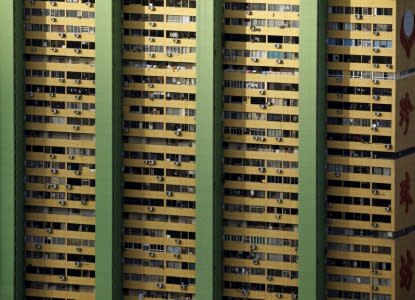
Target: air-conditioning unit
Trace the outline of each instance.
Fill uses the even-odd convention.
[[[379,64],[375,63],[373,65],[374,68],[379,68]]]
[[[153,160],[148,160],[148,164],[151,165],[155,165],[155,161]]]
[[[52,228],[47,228],[46,231],[47,234],[51,234],[53,232]]]
[[[392,145],[390,144],[385,144],[384,147],[388,150],[392,149]]]
[[[75,47],[74,52],[77,54],[81,53],[81,49],[77,48],[76,49]]]
[[[375,36],[379,36],[380,33],[377,31],[373,31],[373,33]]]
[[[377,189],[372,189],[372,194],[377,195],[379,193]]]
[[[181,130],[176,130],[175,133],[176,136],[181,136]]]
[[[250,250],[252,251],[257,249],[257,246],[254,244],[250,244]]]
[[[58,170],[56,169],[52,169],[50,170],[52,174],[57,174],[58,172]]]
[[[57,3],[54,1],[50,1],[50,5],[52,6],[56,6]]]
[[[148,253],[150,257],[155,257],[155,253],[154,252],[150,252]]]
[[[58,112],[58,110],[54,108],[52,110],[51,108],[51,112],[54,114],[57,114]]]
[[[58,33],[59,37],[64,38],[65,37],[65,33],[64,32],[60,32]]]
[[[155,53],[151,52],[153,53],[149,53],[149,55],[151,58],[155,58],[156,54],[155,56]]]
[[[371,226],[372,224],[372,227],[376,228],[380,225],[378,223],[374,222],[372,222]]]
[[[76,115],[80,115],[81,113],[81,111],[79,110],[74,110],[74,114]]]
[[[65,78],[59,78],[59,80],[58,78],[59,82],[63,83],[64,81],[65,83]]]
[[[374,286],[376,285],[372,286],[372,290],[377,291],[378,290],[378,286]]]
[[[373,48],[373,52],[378,53],[380,52],[380,49],[378,48]]]
[[[30,4],[35,4],[36,2],[36,0],[30,0]]]
[[[276,62],[278,64],[283,64],[283,60],[281,59],[277,59]]]
[[[342,83],[342,78],[340,77],[336,77],[336,82],[340,83],[341,81]]]
[[[375,110],[374,115],[379,117],[383,114],[381,112],[377,111],[376,112]]]
[[[71,190],[72,189],[72,185],[71,184],[67,184],[65,185],[66,189]]]
[[[149,24],[151,27],[155,27],[156,25],[156,23],[154,22],[149,22]]]
[[[58,187],[58,184],[52,184],[51,187],[53,189],[58,189],[59,185]]]
[[[268,281],[272,281],[273,279],[274,278],[270,275],[268,275],[267,278]]]
[[[337,98],[342,98],[343,96],[343,94],[341,93],[337,93]]]
[[[168,57],[172,57],[174,55],[170,52],[166,52],[168,53],[166,54]]]
[[[54,93],[50,93],[50,95],[49,93],[50,97],[55,97],[57,95]]]
[[[283,295],[281,293],[277,293],[276,296],[278,298],[283,298]]]
[[[49,154],[49,156],[51,159],[55,159],[56,157],[56,155],[54,154]]]
[[[55,47],[51,48],[52,53],[53,52],[57,52],[57,48],[53,48]]]
[[[75,33],[74,36],[76,38],[81,38],[81,34],[77,33]]]
[[[371,129],[373,131],[377,131],[377,124],[373,123],[375,124],[372,124]]]
[[[181,244],[181,240],[179,239],[175,239],[175,243],[177,244]]]
[[[275,214],[275,218],[277,219],[281,219],[282,215],[281,217],[281,214]]]
[[[159,181],[163,181],[164,180],[163,176],[158,175],[157,177],[156,175],[156,179]]]
[[[164,284],[159,282],[160,283],[158,283],[155,285],[159,288],[164,288]]]
[[[187,285],[183,284],[182,283],[180,288],[183,290],[187,290]]]
[[[69,155],[68,158],[69,160],[73,160],[75,158],[74,155]]]
[[[92,2],[87,2],[85,3],[87,7],[92,7],[93,3],[92,5]]]
[[[375,100],[379,100],[380,98],[380,96],[378,95],[374,95],[371,97]]]
[[[82,252],[82,248],[81,247],[77,247],[74,249],[78,252]]]
[[[176,166],[180,166],[181,164],[181,162],[177,161],[175,161],[174,164]]]
[[[152,206],[148,206],[147,209],[147,211],[152,212],[154,211],[154,208]]]
[[[335,177],[340,177],[340,172],[335,172]]]
[[[167,191],[166,194],[169,198],[170,197],[174,194],[170,191]]]
[[[264,173],[266,169],[263,167],[259,167],[258,170],[259,172]]]
[[[254,259],[252,260],[253,264],[258,265],[259,264],[259,260],[258,259]]]
[[[254,62],[258,62],[260,60],[258,58],[254,57],[253,57],[250,59]]]
[[[391,212],[391,206],[387,206],[386,208],[385,206],[385,211],[387,212]]]
[[[32,46],[31,51],[36,52],[37,50],[37,48],[36,47],[33,47]]]
[[[372,82],[374,84],[379,84],[379,80],[375,79],[373,79]]]
[[[247,11],[246,14],[248,15],[252,15],[252,11]]]
[[[274,43],[275,48],[279,49],[283,47],[282,46],[280,43],[276,43],[275,45]]]
[[[276,141],[281,142],[283,141],[283,138],[281,137],[276,137]]]
[[[259,140],[263,142],[267,139],[266,138],[262,136],[258,138],[260,139]]]
[[[87,200],[83,199],[80,201],[81,205],[87,205]]]
[[[81,170],[75,170],[74,173],[76,175],[81,175]]]
[[[78,131],[80,130],[80,126],[78,125],[73,125],[73,130]]]
[[[180,40],[177,38],[173,38],[173,43],[178,44],[180,43]]]
[[[80,95],[75,95],[75,99],[77,100],[81,100],[82,98],[82,96]]]
[[[265,109],[268,107],[264,104],[261,104],[260,107],[261,109]]]
[[[282,198],[278,198],[277,201],[277,203],[283,203],[283,199]]]
[[[65,275],[60,275],[59,278],[60,281],[65,281],[66,279]]]
[[[283,169],[277,169],[277,173],[280,174],[284,173],[283,172]]]
[[[155,9],[154,5],[151,3],[149,3],[148,6],[149,10],[154,11]]]
[[[394,67],[393,66],[392,64],[386,64],[386,67],[390,69]]]
[[[81,262],[77,261],[75,261],[74,264],[76,267],[80,267],[81,266]]]
[[[66,202],[63,200],[59,200],[58,203],[60,206],[65,206]]]
[[[49,19],[51,20],[49,21],[53,22],[57,22],[57,19],[53,17]]]
[[[174,256],[176,258],[180,258],[180,254],[179,253],[175,253]]]
[[[266,91],[264,90],[260,90],[259,93],[261,95],[265,95],[266,93]]]
[[[355,14],[355,18],[358,20],[360,20],[364,17],[360,14]]]
[[[79,79],[75,79],[75,81],[73,81],[77,84],[80,84],[81,82],[81,80]]]
[[[244,289],[242,289],[241,292],[241,294],[245,296],[249,295],[249,291]]]
[[[42,247],[40,243],[36,243],[35,245],[35,249],[41,249]]]
[[[377,274],[379,272],[375,269],[372,269],[372,274]]]
[[[295,300],[299,297],[295,294],[292,294],[291,297],[293,300]]]

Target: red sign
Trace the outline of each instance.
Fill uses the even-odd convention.
[[[408,172],[406,172],[405,175],[405,179],[400,182],[400,204],[405,204],[405,212],[408,213],[410,204],[413,204],[413,199],[410,193],[411,185],[411,180],[410,176]]]
[[[411,288],[412,278],[413,274],[412,267],[414,263],[411,252],[407,249],[406,258],[402,255],[401,254],[401,259],[400,278],[401,278],[400,285],[401,288],[405,288],[408,292]]]
[[[411,100],[408,93],[406,93],[405,97],[401,99],[400,104],[400,117],[399,126],[401,126],[405,123],[404,131],[403,135],[406,135],[408,131],[409,127],[410,119],[410,114],[415,108],[411,101]]]

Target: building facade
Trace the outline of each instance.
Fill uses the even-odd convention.
[[[408,0],[260,0],[98,0],[1,0],[0,5],[1,70],[0,75],[0,299],[62,300],[89,299],[261,300],[280,299],[320,300],[415,300],[412,284],[415,254],[415,214],[412,183],[415,177],[415,62],[415,4]]]

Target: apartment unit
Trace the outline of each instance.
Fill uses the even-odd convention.
[[[123,0],[115,1],[67,0],[1,0],[0,5],[1,70],[0,79],[0,298],[42,300],[136,299],[145,300],[243,300],[299,299],[304,300],[409,300],[415,298],[412,282],[415,254],[415,225],[412,181],[415,177],[415,50],[415,4],[408,0],[260,0]]]

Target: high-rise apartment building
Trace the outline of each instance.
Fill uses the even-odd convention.
[[[415,300],[415,290],[412,284],[415,268],[415,215],[413,182],[415,178],[415,2],[408,0],[134,0],[0,0],[0,299],[57,300],[123,299],[156,300],[267,300],[276,299],[325,300]]]

